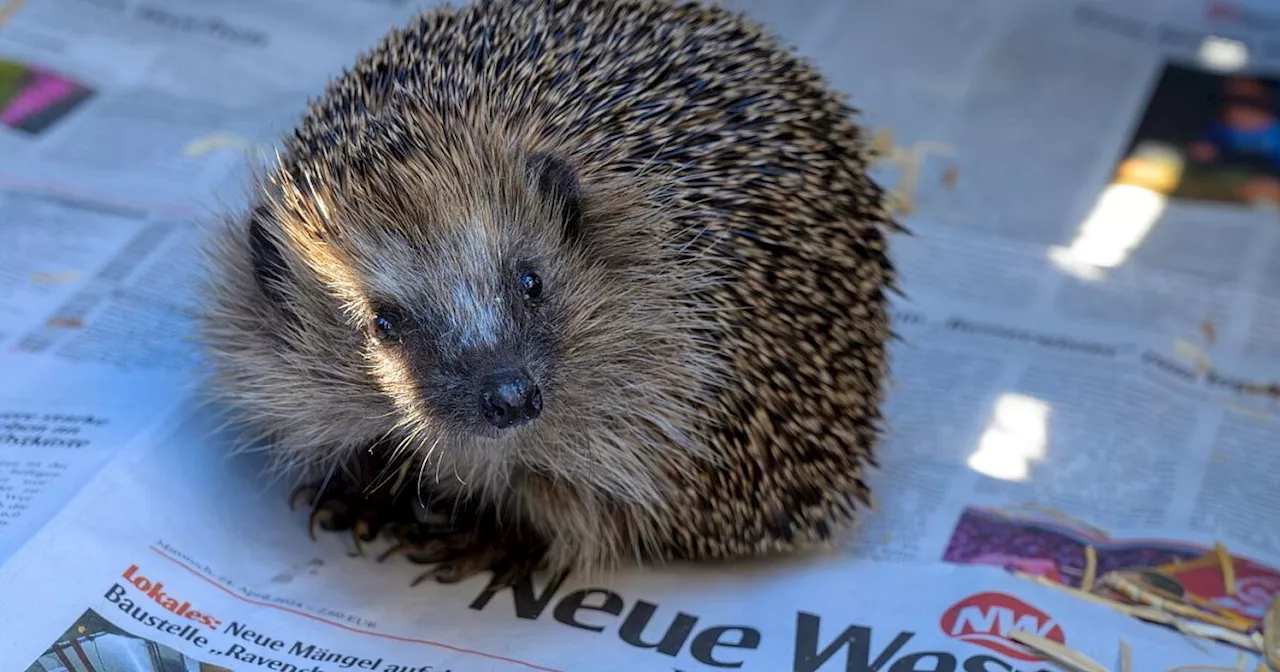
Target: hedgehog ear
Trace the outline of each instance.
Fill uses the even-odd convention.
[[[534,151],[529,154],[526,166],[528,176],[539,192],[555,200],[559,206],[566,239],[572,242],[580,241],[582,234],[582,202],[581,189],[577,170],[563,156],[545,151]]]
[[[271,215],[265,207],[257,206],[249,217],[248,232],[254,273],[260,289],[277,304],[284,304],[284,298],[280,288],[289,282],[290,272],[287,263],[276,242],[266,229],[263,223],[270,220]]]

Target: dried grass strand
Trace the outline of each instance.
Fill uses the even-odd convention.
[[[1047,578],[1018,572],[1014,572],[1015,576],[1070,594],[1080,599],[1105,606],[1128,616],[1148,622],[1172,627],[1185,637],[1212,640],[1228,644],[1251,652],[1260,653],[1265,649],[1260,635],[1249,636],[1232,629],[1223,629],[1212,625],[1187,621],[1156,607],[1128,604],[1058,583]],[[1195,645],[1200,646],[1198,642],[1192,641]],[[1280,672],[1279,667],[1274,672]]]
[[[1232,557],[1222,543],[1220,542],[1214,544],[1214,552],[1220,566],[1225,588],[1226,595],[1235,595],[1237,586],[1234,564]]]
[[[1016,629],[1009,632],[1009,638],[1062,666],[1073,672],[1109,672],[1105,667],[1086,656],[1082,653],[1052,640],[1021,630]]]
[[[1097,566],[1097,556],[1096,549],[1091,545],[1084,546],[1085,560],[1085,572],[1081,582],[1081,589],[1085,591],[1091,591],[1096,580]]]
[[[1249,632],[1253,624],[1240,618],[1227,616],[1217,613],[1210,613],[1178,601],[1177,597],[1153,587],[1141,585],[1116,572],[1109,572],[1101,578],[1103,585],[1116,591],[1132,601],[1151,606],[1181,617],[1215,625],[1241,633]]]
[[[1261,639],[1264,657],[1267,663],[1273,671],[1280,672],[1280,596],[1273,601],[1264,615]]]

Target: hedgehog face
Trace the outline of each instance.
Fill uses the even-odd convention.
[[[487,474],[495,483],[514,466],[570,476],[625,497],[649,486],[656,451],[698,450],[693,434],[722,364],[697,330],[705,326],[696,295],[714,279],[688,265],[675,249],[689,244],[672,223],[657,183],[641,182],[633,175],[584,181],[568,160],[548,152],[510,153],[472,142],[480,151],[458,149],[414,161],[389,162],[378,173],[344,181],[291,177],[275,210],[250,227],[254,262],[263,296],[298,313],[292,322],[313,335],[283,338],[317,346],[331,358],[281,356],[280,372],[346,418],[364,414],[364,428],[381,418],[381,434],[404,439],[400,446],[415,446],[435,470],[452,470],[468,481]],[[351,382],[358,379],[386,403],[372,408],[368,392],[353,396]]]
[[[538,153],[523,157],[523,180],[459,201],[428,195],[423,208],[370,208],[394,214],[396,221],[383,229],[364,228],[375,235],[345,251],[361,292],[354,311],[376,382],[407,416],[452,436],[502,442],[539,424],[547,401],[556,406],[559,356],[567,315],[573,300],[572,271],[581,221],[581,201],[576,172],[560,157]]]
[[[526,261],[509,268],[496,264],[473,275],[453,269],[430,296],[370,297],[364,328],[371,357],[379,364],[375,370],[382,386],[410,415],[425,417],[458,433],[497,438],[504,431],[524,427],[538,419],[543,409],[543,390],[554,379],[556,318],[543,294],[543,282],[534,262]]]
[[[396,274],[418,272],[424,281],[373,292],[364,303],[363,328],[377,381],[408,415],[457,435],[501,439],[508,433],[534,424],[542,415],[544,399],[555,396],[558,336],[563,330],[563,299],[555,249],[540,249],[538,230],[521,238],[504,234],[492,239],[495,229],[478,224],[436,244],[424,257]]]
[[[488,425],[500,430],[522,426],[537,419],[542,409],[541,380],[548,378],[552,358],[550,333],[554,330],[542,308],[542,279],[528,262],[515,273],[504,273],[502,268],[489,269],[497,278],[455,277],[443,290],[435,310],[410,314],[389,300],[371,303],[367,327],[371,345],[380,357],[397,360],[400,371],[393,382],[413,385],[414,405],[424,404],[462,431],[488,430]]]

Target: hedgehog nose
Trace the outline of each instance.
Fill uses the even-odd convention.
[[[480,396],[480,410],[485,419],[493,426],[503,428],[519,425],[537,418],[542,408],[542,398],[538,386],[524,373],[516,371],[504,371],[485,378]]]

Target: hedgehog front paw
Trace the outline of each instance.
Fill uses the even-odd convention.
[[[449,584],[464,581],[487,571],[492,573],[491,586],[508,587],[531,579],[533,574],[541,568],[545,555],[545,546],[536,539],[531,539],[526,535],[488,525],[442,526],[423,523],[392,526],[397,543],[379,558],[379,563],[394,555],[400,555],[417,564],[429,564],[434,566],[416,577],[410,584],[415,586],[432,577],[439,583]]]
[[[394,556],[402,556],[414,563],[434,566],[411,581],[414,586],[432,577],[439,583],[458,583],[487,571],[492,573],[494,587],[507,587],[528,579],[543,566],[545,546],[539,537],[522,528],[499,524],[490,516],[472,512],[459,514],[458,507],[449,506],[457,517],[441,515],[422,504],[417,506],[396,490],[366,490],[353,480],[336,478],[324,484],[307,484],[291,494],[291,508],[296,509],[304,495],[310,501],[309,534],[314,541],[317,527],[330,532],[350,532],[356,548],[356,556],[363,555],[363,544],[373,541],[385,529],[394,540],[393,546],[376,560],[381,563]]]
[[[363,555],[363,544],[370,542],[387,526],[399,518],[391,502],[382,498],[367,496],[355,488],[342,485],[325,487],[321,484],[309,484],[297,488],[292,494],[290,500],[291,509],[296,509],[302,496],[306,495],[311,507],[308,523],[308,534],[314,542],[317,538],[316,527],[332,532],[349,532],[355,545],[356,556]]]

